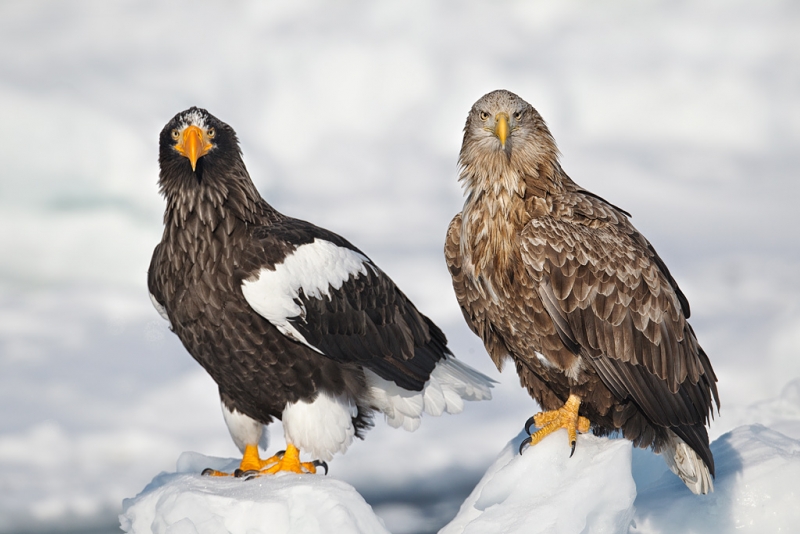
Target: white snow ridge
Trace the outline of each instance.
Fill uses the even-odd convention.
[[[760,425],[740,426],[711,443],[717,474],[714,494],[695,495],[667,468],[662,459],[648,450],[635,449],[633,464],[631,443],[623,439],[600,438],[590,435],[579,435],[575,455],[570,459],[565,431],[556,432],[519,456],[516,451],[525,434],[521,434],[504,449],[462,506],[457,516],[440,534],[516,533],[595,534],[660,534],[683,533],[723,534],[730,533],[796,532],[800,519],[800,508],[797,504],[800,493],[800,441]]]
[[[389,534],[382,522],[353,487],[348,484],[326,476],[283,474],[259,477],[249,480],[230,477],[211,477],[199,475],[203,468],[210,467],[232,471],[239,461],[208,457],[195,453],[185,453],[179,458],[177,473],[160,473],[136,498],[124,500],[120,522],[123,531],[134,534],[313,534],[331,533],[342,534]]]
[[[643,534],[694,533],[702,534],[797,532],[800,522],[800,441],[761,425],[745,425],[725,434],[712,443],[711,448],[716,463],[715,492],[704,496],[692,495],[678,478],[665,469],[663,475],[650,484],[640,483],[635,464],[634,473],[639,491],[635,504],[636,511],[630,533]]]
[[[631,443],[626,440],[611,440],[590,435],[579,435],[575,454],[571,457],[566,432],[557,431],[535,446],[527,448],[521,456],[517,452],[520,444],[527,434],[521,433],[506,446],[464,503],[455,519],[441,530],[440,534],[522,533],[527,534],[626,533],[634,512],[633,505],[637,490],[631,475]]]
[[[525,434],[521,433],[506,446],[461,507],[457,515],[439,534],[652,534],[695,533],[702,534],[795,532],[800,520],[800,509],[797,505],[800,474],[800,441],[760,425],[747,425],[724,434],[711,445],[717,471],[714,494],[694,495],[667,467],[661,458],[647,450],[634,449],[628,440],[579,435],[574,456],[570,459],[566,433],[559,430],[520,455],[516,452]],[[348,484],[328,476],[281,474],[246,480],[229,477],[204,477],[199,474],[206,466],[231,472],[239,460],[214,458],[187,452],[179,458],[177,473],[160,473],[136,498],[124,500],[120,521],[123,531],[135,534],[255,534],[388,533],[386,527],[356,490]]]

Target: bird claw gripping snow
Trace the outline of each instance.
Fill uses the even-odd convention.
[[[205,469],[202,474],[208,476],[232,476],[249,480],[261,475],[272,474],[283,471],[301,474],[315,474],[318,467],[324,467],[326,476],[328,472],[328,466],[326,462],[319,460],[308,462],[301,462],[299,458],[299,450],[290,443],[285,451],[280,451],[273,456],[263,460],[259,458],[257,448],[253,445],[247,445],[244,454],[240,467],[236,469],[232,475],[211,469]]]
[[[326,462],[319,460],[315,460],[311,462],[301,462],[299,458],[299,450],[290,443],[285,451],[280,451],[274,456],[262,461],[262,469],[256,474],[273,474],[281,471],[285,471],[303,474],[315,474],[318,467],[324,467],[326,476],[328,472],[328,466]]]
[[[528,445],[532,446],[538,443],[545,437],[558,429],[565,428],[568,432],[571,449],[570,458],[574,454],[578,432],[584,433],[589,431],[590,423],[586,417],[579,416],[580,398],[571,394],[565,404],[560,408],[556,410],[540,412],[527,420],[525,426],[525,431],[529,433],[532,425],[540,429],[529,436],[520,444],[519,453],[521,454]]]

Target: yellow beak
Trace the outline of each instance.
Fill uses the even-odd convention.
[[[183,132],[181,140],[175,145],[175,149],[182,155],[190,160],[193,171],[196,170],[196,164],[199,158],[207,154],[213,146],[210,142],[204,140],[204,132],[198,127],[194,125],[189,125]]]
[[[505,113],[498,113],[495,118],[496,120],[496,124],[494,132],[499,139],[501,143],[503,150],[509,133],[508,115]]]

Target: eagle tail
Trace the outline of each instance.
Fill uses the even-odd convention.
[[[661,452],[670,470],[678,476],[694,494],[706,494],[714,491],[712,474],[709,468],[696,452],[679,437],[670,430],[670,438],[666,443]]]
[[[452,414],[460,413],[463,409],[465,400],[472,401],[487,400],[491,399],[491,389],[495,381],[448,354],[437,363],[421,391],[406,390],[393,382],[388,381],[367,370],[367,377],[370,390],[372,406],[385,414],[389,425],[396,428],[401,426],[408,431],[413,431],[419,427],[423,412],[436,417],[445,412]]]

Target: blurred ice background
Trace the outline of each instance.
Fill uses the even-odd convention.
[[[723,411],[711,429],[712,438],[744,422],[760,422],[754,403],[774,396],[800,372],[800,237],[797,202],[800,191],[800,4],[792,1],[457,1],[133,2],[4,0],[0,5],[0,459],[0,532],[114,532],[122,499],[136,494],[159,470],[172,470],[182,450],[229,457],[237,454],[221,419],[215,386],[186,353],[151,306],[144,283],[151,252],[160,237],[162,205],[157,189],[157,132],[176,113],[192,105],[203,106],[238,130],[249,170],[265,198],[280,210],[344,234],[372,257],[448,335],[457,355],[500,381],[493,402],[470,406],[459,417],[428,418],[414,435],[381,423],[331,466],[331,475],[354,484],[394,533],[430,533],[448,521],[496,455],[537,407],[520,389],[512,368],[499,375],[460,316],[441,252],[446,225],[463,204],[455,167],[464,119],[472,103],[489,90],[507,87],[532,103],[547,120],[563,153],[563,166],[578,183],[634,214],[633,222],[653,242],[692,303],[693,324],[717,371]],[[280,427],[272,428],[273,450],[283,446]]]

